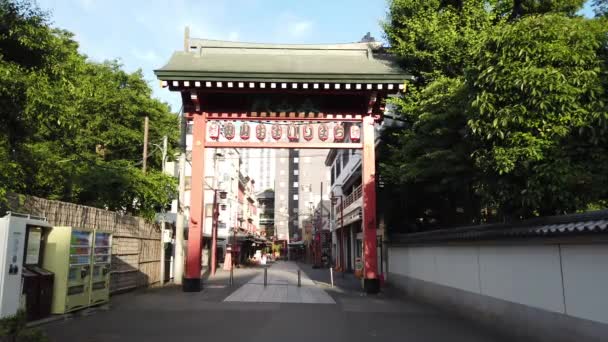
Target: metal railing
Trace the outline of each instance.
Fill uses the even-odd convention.
[[[356,201],[362,197],[362,186],[360,185],[354,189],[351,193],[343,198],[342,203],[337,203],[334,207],[334,211],[335,215],[336,225],[341,227],[342,225],[339,219],[343,213],[339,212],[345,210]]]
[[[343,208],[347,208],[349,206],[357,200],[362,197],[362,187],[360,184],[358,187],[353,190],[353,192],[344,198]]]

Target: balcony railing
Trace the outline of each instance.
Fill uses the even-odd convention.
[[[360,185],[356,188],[355,188],[353,192],[344,198],[343,208],[347,208],[349,206],[357,200],[362,197],[362,186]]]

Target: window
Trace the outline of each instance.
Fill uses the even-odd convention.
[[[299,175],[299,170],[295,169],[294,168],[293,174],[295,175]]]
[[[299,199],[298,194],[294,194],[293,196],[293,200],[297,200],[296,201]]]
[[[298,182],[293,182],[293,188],[298,188],[299,186]]]
[[[299,163],[299,158],[298,157],[294,157],[293,159],[293,163]]]
[[[349,160],[349,157],[350,153],[347,149],[346,151],[343,151],[342,156],[342,165],[346,166]]]
[[[335,182],[335,169],[333,166],[330,171],[331,179],[331,184],[333,185]]]
[[[336,178],[339,178],[341,171],[341,164],[339,160],[337,160],[336,163]]]

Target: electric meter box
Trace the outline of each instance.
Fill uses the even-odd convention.
[[[44,257],[44,268],[55,273],[54,290],[52,309],[52,313],[59,314],[73,311],[97,304],[107,302],[109,298],[110,265],[111,251],[111,234],[92,230],[83,230],[70,227],[54,227],[48,236]]]

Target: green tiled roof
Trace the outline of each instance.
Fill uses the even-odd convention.
[[[333,82],[401,83],[410,77],[401,70],[387,54],[374,53],[378,46],[374,43],[359,43],[316,45],[297,45],[246,43],[195,39],[190,39],[190,52],[175,52],[166,65],[154,72],[160,80],[228,80],[318,82]]]

